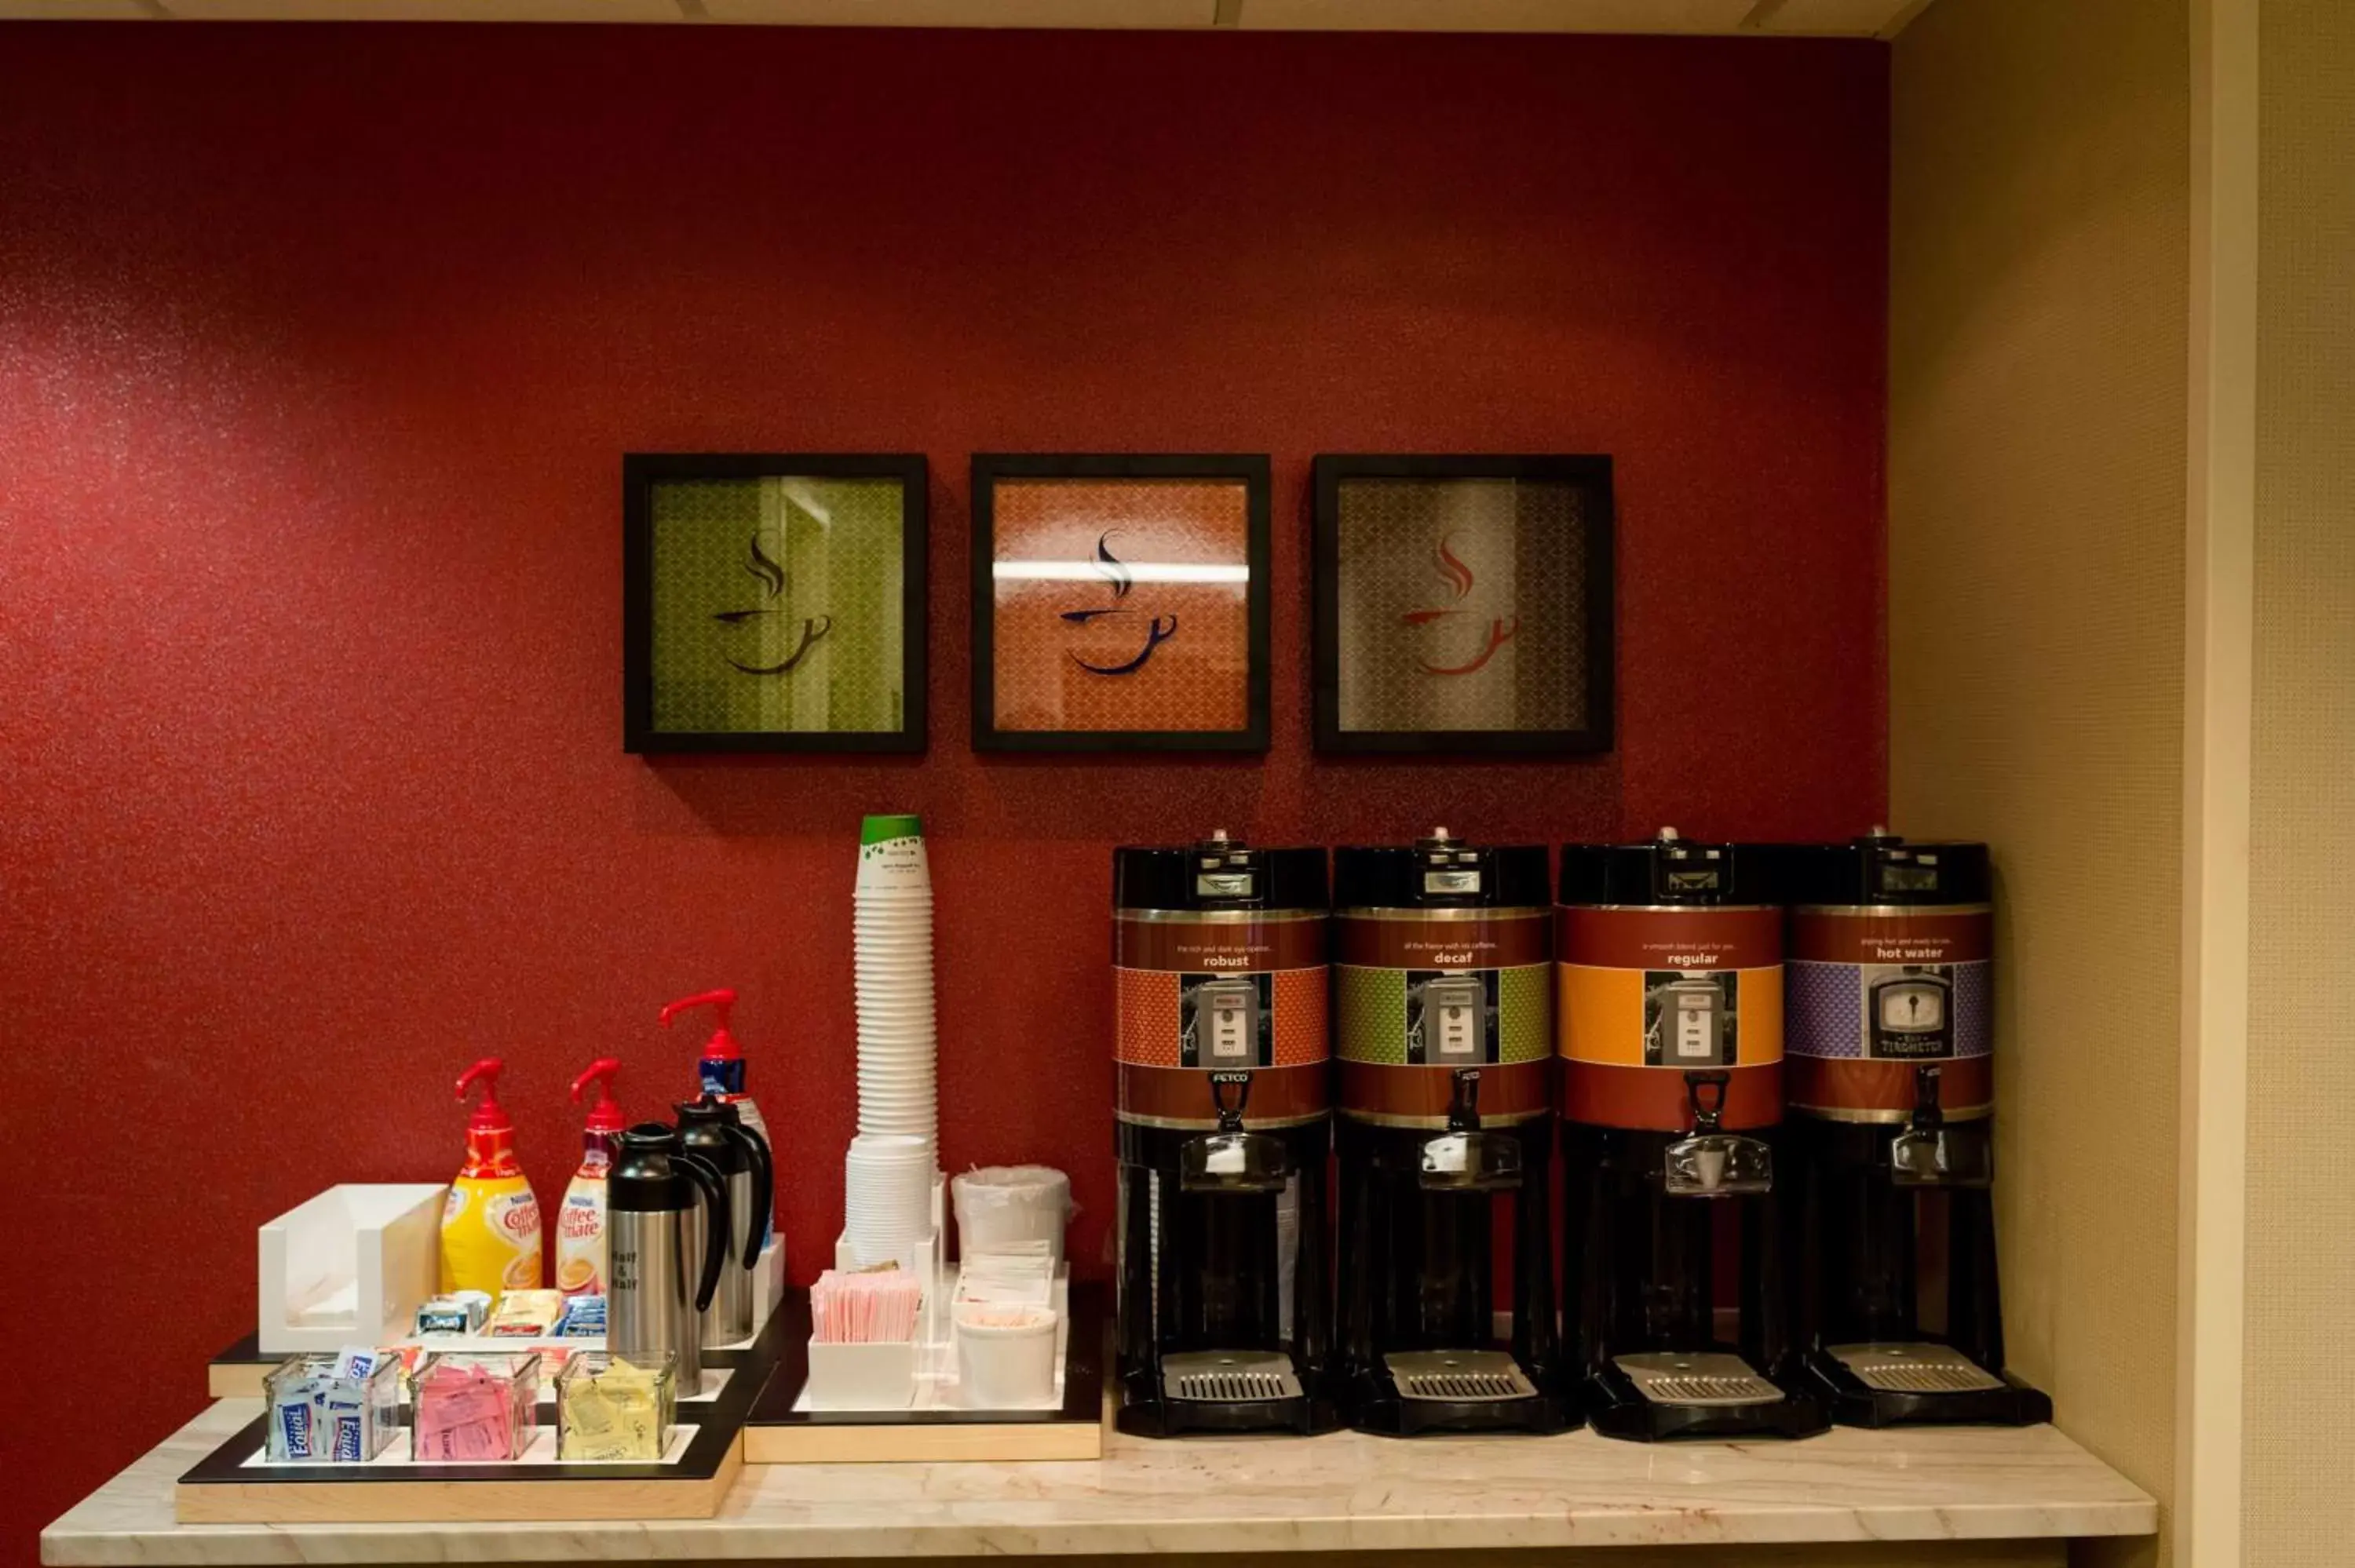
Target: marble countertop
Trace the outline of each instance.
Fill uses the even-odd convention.
[[[175,1479],[252,1416],[250,1401],[217,1404],[42,1532],[41,1561],[57,1568],[100,1565],[931,1556],[1971,1541],[2150,1533],[2157,1526],[2154,1499],[2051,1427],[1834,1431],[1808,1441],[1644,1446],[1580,1433],[1550,1438],[1397,1440],[1358,1436],[1152,1442],[1110,1435],[1100,1462],[748,1466],[716,1520],[667,1522],[408,1525],[181,1526],[173,1518]]]

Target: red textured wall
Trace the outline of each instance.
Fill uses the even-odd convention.
[[[1098,1259],[1108,1206],[1107,849],[1226,826],[1265,841],[1397,839],[1437,822],[1492,840],[1629,833],[1848,834],[1884,805],[1881,582],[1885,69],[1879,46],[1760,41],[14,25],[0,27],[0,1024],[11,1158],[10,1343],[125,1349],[151,1397],[93,1401],[89,1383],[26,1377],[5,1405],[7,1550],[198,1406],[203,1357],[250,1326],[255,1224],[337,1180],[443,1179],[461,1153],[454,1073],[496,1051],[543,1201],[561,1184],[578,1133],[562,1085],[594,1054],[619,1054],[635,1112],[684,1089],[694,1044],[652,1026],[666,998],[728,981],[788,1167],[780,1212],[805,1277],[833,1233],[852,1102],[848,898],[859,814],[922,810],[939,889],[945,1160],[1049,1160],[1074,1172],[1082,1260]],[[916,761],[640,761],[619,751],[619,454],[631,449],[921,450],[933,464],[932,750]],[[1618,465],[1621,750],[1557,763],[1312,762],[1308,749],[1305,483],[1314,452],[1607,451]],[[1275,467],[1274,747],[1265,760],[979,759],[967,749],[966,455],[1019,449],[1270,451]]]

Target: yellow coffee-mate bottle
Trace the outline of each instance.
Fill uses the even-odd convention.
[[[515,1154],[513,1124],[496,1097],[496,1083],[504,1065],[497,1057],[477,1061],[457,1080],[457,1097],[463,1101],[478,1079],[483,1092],[467,1127],[467,1159],[449,1192],[441,1229],[440,1290],[479,1290],[495,1297],[508,1290],[537,1288],[541,1285],[541,1224],[537,1202]]]

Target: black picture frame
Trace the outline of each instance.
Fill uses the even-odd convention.
[[[978,453],[971,460],[972,746],[983,752],[1186,752],[1265,753],[1270,741],[1270,458],[1265,454],[1139,454]],[[1236,730],[1003,730],[996,726],[995,491],[999,481],[1037,479],[1240,481],[1246,488],[1246,724]]]
[[[623,751],[629,755],[733,754],[922,753],[928,742],[927,620],[929,483],[928,463],[922,454],[698,453],[633,452],[623,456]],[[901,485],[902,702],[898,729],[860,731],[677,731],[657,729],[654,723],[654,619],[653,496],[655,486],[666,481],[772,478],[895,479]]]
[[[1315,747],[1319,753],[1386,755],[1450,753],[1521,755],[1603,753],[1614,747],[1614,520],[1612,459],[1602,455],[1432,455],[1324,454],[1313,459],[1313,697]],[[1339,537],[1341,489],[1346,481],[1365,480],[1512,480],[1574,484],[1584,492],[1584,636],[1582,647],[1586,726],[1574,729],[1343,730],[1340,724]]]

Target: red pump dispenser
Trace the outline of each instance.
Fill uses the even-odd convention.
[[[570,1098],[577,1103],[581,1100],[587,1088],[593,1083],[598,1086],[598,1097],[591,1106],[584,1124],[585,1133],[591,1135],[617,1135],[627,1126],[623,1114],[612,1093],[612,1081],[622,1066],[616,1058],[602,1058],[595,1061],[574,1080],[570,1087]],[[610,1154],[613,1146],[609,1143],[606,1149]]]
[[[765,1121],[746,1087],[747,1063],[730,1030],[731,1012],[739,994],[731,988],[718,988],[675,1001],[662,1009],[658,1020],[666,1029],[676,1017],[690,1010],[709,1006],[715,1015],[715,1028],[705,1046],[697,1069],[699,1092],[736,1106],[741,1124],[757,1133],[765,1143],[771,1141]]]
[[[478,1081],[483,1090],[467,1124],[467,1156],[460,1175],[466,1177],[509,1176],[521,1170],[514,1150],[515,1127],[496,1097],[496,1082],[504,1065],[502,1058],[481,1058],[459,1076],[454,1097],[463,1102]]]
[[[659,1022],[667,1029],[677,1016],[691,1009],[707,1006],[714,1010],[715,1028],[704,1049],[701,1061],[705,1064],[739,1064],[733,1070],[735,1086],[714,1088],[719,1095],[741,1094],[742,1054],[730,1031],[731,1012],[739,995],[732,988],[719,988],[672,1001],[660,1011]],[[713,1087],[710,1065],[701,1070],[707,1087]]]

